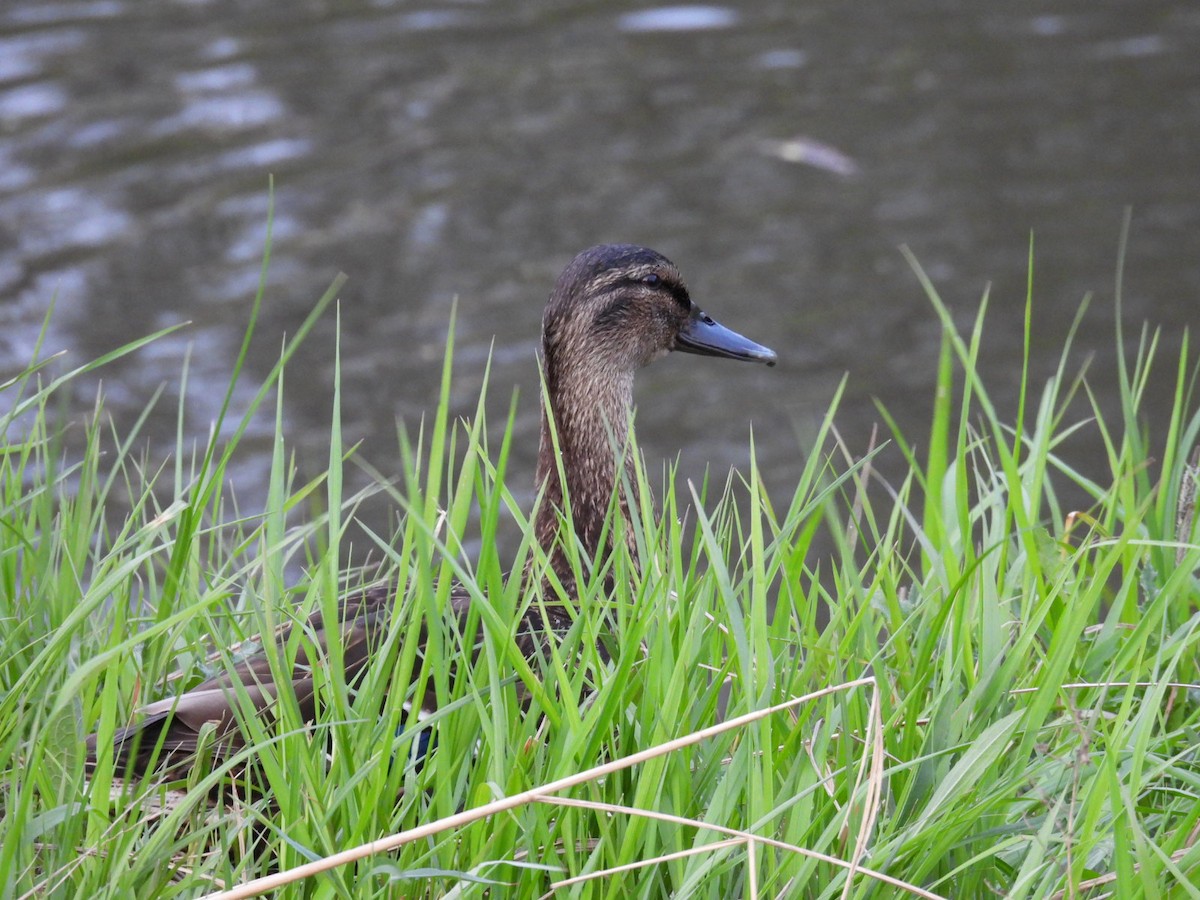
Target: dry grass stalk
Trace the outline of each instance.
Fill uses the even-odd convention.
[[[229,890],[208,895],[209,900],[239,900],[260,895],[280,887],[448,830],[454,829],[539,800],[544,797],[693,745],[720,734],[751,724],[769,716],[833,694],[868,686],[878,690],[875,677],[864,677],[807,694],[764,709],[755,711],[624,757],[493,802],[305,864],[253,880]]]

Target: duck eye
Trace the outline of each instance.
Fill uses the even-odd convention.
[[[658,286],[661,282],[660,276],[654,273],[645,275],[641,279],[642,283],[649,286]]]

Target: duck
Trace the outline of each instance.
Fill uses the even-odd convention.
[[[571,521],[576,545],[597,566],[608,552],[606,523],[614,496],[626,522],[634,499],[624,493],[633,483],[633,457],[614,444],[614,435],[632,435],[633,388],[636,371],[674,351],[775,366],[777,353],[718,323],[695,304],[677,267],[658,251],[631,244],[604,244],[579,252],[558,276],[543,314],[540,360],[544,396],[535,477],[538,499],[533,518],[535,537],[546,558],[544,596],[572,597],[576,588],[566,523]],[[346,684],[355,684],[386,635],[397,595],[394,585],[376,584],[338,600],[338,623],[327,623],[320,612],[257,643],[264,648],[184,692],[141,707],[139,720],[103,738],[97,733],[86,737],[86,759],[93,770],[102,744],[111,745],[116,774],[137,778],[156,772],[170,778],[186,776],[203,742],[211,766],[245,749],[236,710],[248,701],[256,714],[268,714],[281,689],[292,690],[304,721],[316,720],[317,694],[305,642],[300,640],[289,685],[276,685],[268,653],[287,645],[293,628],[303,628],[311,646],[323,650],[331,634],[340,631]],[[515,632],[519,650],[532,661],[548,641],[565,633],[575,621],[569,603],[533,603]],[[466,623],[472,597],[457,584],[450,590],[449,615]],[[437,702],[431,686],[420,702],[423,714],[433,712]],[[637,566],[636,547],[630,546],[631,558]]]

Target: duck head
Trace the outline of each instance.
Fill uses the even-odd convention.
[[[633,245],[602,245],[580,252],[559,276],[543,316],[542,358],[545,392],[536,484],[544,493],[536,516],[538,542],[549,552],[554,570],[564,579],[569,568],[557,536],[563,505],[563,479],[577,536],[593,559],[603,550],[597,546],[618,477],[618,459],[631,466],[630,454],[620,452],[631,421],[633,376],[638,369],[674,351],[775,365],[776,353],[717,323],[693,303],[680,272],[670,260],[653,250]],[[621,512],[628,514],[629,498],[620,497]],[[554,449],[561,455],[561,477]]]
[[[679,270],[670,260],[653,250],[633,245],[601,245],[579,253],[561,274],[552,293],[543,318],[543,349],[547,374],[565,366],[577,370],[594,366],[608,371],[610,376],[627,375],[674,350],[775,365],[776,353],[715,322],[693,302]]]

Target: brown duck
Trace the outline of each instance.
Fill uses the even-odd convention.
[[[542,493],[535,517],[536,536],[561,587],[574,591],[573,570],[560,533],[564,495],[570,498],[571,516],[579,543],[593,560],[605,554],[601,541],[607,512],[621,478],[617,466],[632,467],[631,456],[614,450],[613,434],[625,434],[632,410],[632,390],[635,371],[674,350],[775,365],[776,353],[716,323],[693,303],[677,267],[657,252],[633,245],[601,245],[579,253],[559,276],[543,316],[542,368],[548,404],[543,405],[536,483]],[[278,691],[264,650],[184,693],[146,706],[138,723],[118,730],[112,738],[118,771],[140,776],[152,768],[184,773],[198,749],[202,730],[212,731],[214,760],[219,761],[244,747],[237,727],[235,682],[239,682],[259,713],[267,711]],[[391,586],[377,586],[343,599],[339,606],[346,682],[353,683],[387,630],[395,595]],[[572,617],[565,607],[548,606],[545,613],[531,609],[517,633],[521,651],[534,658],[545,639],[570,627]],[[301,643],[291,681],[303,717],[310,722],[316,715],[313,676]],[[326,625],[318,613],[303,625],[316,646],[325,646]],[[470,600],[465,589],[451,593],[452,614],[465,621]],[[95,762],[98,734],[87,738],[88,761]],[[621,513],[628,516],[628,498],[619,497]],[[424,696],[422,707],[430,712],[435,698]],[[277,638],[277,647],[288,642],[289,628]],[[555,455],[556,442],[563,478]]]

